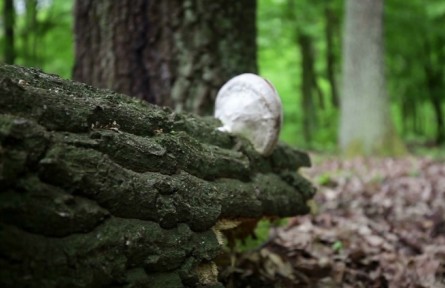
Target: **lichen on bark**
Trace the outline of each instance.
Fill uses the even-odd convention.
[[[5,287],[140,287],[175,287],[218,286],[214,277],[210,275],[214,268],[212,261],[221,248],[213,228],[220,220],[258,219],[264,216],[284,217],[308,213],[306,201],[313,196],[314,190],[310,183],[296,172],[300,167],[310,165],[308,156],[281,143],[270,157],[260,156],[245,139],[236,138],[215,130],[221,124],[215,119],[175,113],[169,109],[157,107],[107,90],[101,90],[79,83],[61,79],[34,69],[3,65],[0,69],[0,286]]]

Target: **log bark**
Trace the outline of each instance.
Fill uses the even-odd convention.
[[[70,81],[32,69],[6,65],[1,65],[0,73],[0,287],[179,287],[218,286],[211,260],[219,253],[221,246],[216,228],[221,221],[256,219],[266,216],[283,217],[309,213],[305,202],[313,196],[314,190],[310,183],[297,173],[298,168],[311,165],[308,156],[281,143],[270,157],[260,156],[246,140],[234,137],[216,130],[220,123],[216,119],[176,113],[108,90],[100,90],[84,84]]]

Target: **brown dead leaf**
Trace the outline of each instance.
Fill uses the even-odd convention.
[[[406,287],[445,288],[445,164],[424,158],[409,157],[401,159],[369,159],[359,158],[348,161],[333,159],[318,164],[305,173],[312,179],[326,179],[330,181],[322,181],[315,199],[319,214],[303,216],[291,219],[287,227],[279,228],[276,232],[276,236],[253,257],[240,256],[237,267],[245,273],[234,272],[237,287],[245,287],[248,279],[251,287],[276,287],[277,283],[283,287]]]

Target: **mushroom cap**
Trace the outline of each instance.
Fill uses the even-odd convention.
[[[220,119],[223,125],[219,130],[243,136],[251,142],[256,151],[263,155],[269,155],[273,150],[277,143],[282,123],[282,106],[280,98],[274,86],[267,80],[257,75],[249,73],[245,73],[237,76],[231,79],[221,87],[216,97],[215,110],[215,118]]]

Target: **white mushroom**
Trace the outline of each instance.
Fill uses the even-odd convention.
[[[276,90],[270,82],[260,76],[249,73],[236,76],[223,85],[217,95],[215,106],[215,117],[221,120],[223,125],[219,130],[237,135],[241,135],[248,139],[253,145],[256,151],[263,155],[269,155],[273,150],[277,143],[282,123],[282,106],[280,98]]]

